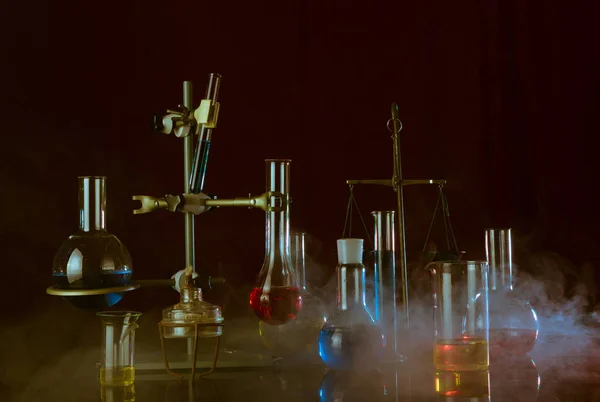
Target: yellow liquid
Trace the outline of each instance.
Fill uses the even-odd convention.
[[[106,368],[101,368],[100,373],[100,381],[101,385],[108,386],[129,386],[134,384],[135,376],[135,370],[133,366],[116,366],[118,367]]]
[[[132,384],[131,386],[101,386],[101,402],[134,402],[136,398],[135,397],[135,388]]]
[[[436,341],[434,349],[434,365],[437,370],[462,371],[468,371],[487,370],[489,366],[489,358],[487,342],[485,339],[477,338],[466,338],[462,339],[453,339]]]
[[[440,371],[435,373],[435,387],[437,395],[472,398],[481,398],[489,395],[489,371],[448,372]]]

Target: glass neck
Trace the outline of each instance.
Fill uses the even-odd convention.
[[[374,251],[388,251],[395,252],[395,242],[394,221],[395,211],[373,211],[372,215],[374,219]]]
[[[486,229],[486,255],[489,267],[489,287],[490,291],[513,291],[513,285],[512,245],[512,238],[511,229]]]
[[[180,298],[180,302],[183,303],[188,303],[194,301],[201,301],[203,300],[202,295],[202,290],[199,288],[189,288],[185,287],[181,289]]]
[[[266,212],[266,219],[265,226],[266,230],[265,241],[265,264],[264,268],[268,269],[267,274],[272,275],[276,269],[283,275],[292,274],[290,275],[295,276],[290,257],[290,226],[289,222],[290,206],[289,184],[290,168],[290,160],[278,160],[270,159],[266,161],[266,192],[277,192],[283,194],[283,202],[286,204],[281,212],[270,211]],[[294,277],[284,281],[288,286],[298,287],[298,278]],[[276,197],[272,197],[271,201],[271,205],[278,205]]]
[[[86,176],[84,177],[79,177],[79,200],[80,220],[79,229],[84,232],[97,231],[106,231],[105,219],[106,213],[106,192],[105,177],[100,177]]]
[[[357,306],[366,306],[366,270],[364,265],[362,263],[358,264],[340,264],[337,268],[337,308],[340,310],[347,310]]]
[[[298,283],[300,290],[304,292],[308,292],[306,278],[305,246],[305,233],[293,233],[290,237],[290,257],[292,266],[296,273],[298,278]]]

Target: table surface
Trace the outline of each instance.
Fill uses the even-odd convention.
[[[463,373],[454,377],[456,389],[449,391],[447,396],[437,395],[435,388],[435,372],[407,363],[395,366],[386,366],[376,372],[361,374],[351,374],[333,371],[318,363],[295,365],[276,365],[253,369],[231,368],[221,368],[193,383],[186,379],[176,379],[162,370],[137,371],[135,383],[132,387],[101,388],[96,376],[88,370],[82,370],[77,374],[67,375],[63,372],[46,373],[46,381],[33,381],[29,387],[19,394],[3,400],[26,401],[75,401],[140,402],[169,401],[287,401],[332,401],[339,402],[362,401],[401,401],[405,402],[428,401],[495,401],[527,402],[542,401],[600,401],[600,366],[585,357],[579,357],[536,364],[529,358],[491,369],[488,380],[486,375]],[[489,383],[490,393],[484,395]]]

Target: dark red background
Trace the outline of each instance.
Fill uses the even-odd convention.
[[[195,82],[195,105],[202,99],[209,72],[222,73],[221,113],[209,162],[206,191],[223,199],[264,191],[264,158],[292,158],[293,228],[308,231],[310,256],[323,266],[323,282],[334,268],[335,239],[342,235],[348,192],[345,179],[392,177],[392,143],[386,128],[391,102],[398,102],[401,118],[404,178],[447,178],[446,189],[459,246],[475,258],[483,257],[483,229],[488,226],[513,226],[518,245],[525,252],[551,250],[566,256],[578,267],[587,260],[597,265],[598,217],[594,193],[598,172],[592,140],[598,133],[599,80],[598,25],[592,2],[500,0],[454,2],[346,1],[243,1],[21,2],[3,3],[2,112],[2,239],[5,295],[17,298],[21,315],[48,299],[43,290],[50,284],[51,260],[60,243],[77,228],[77,176],[91,174],[108,176],[108,228],[131,249],[137,279],[164,278],[183,267],[183,216],[166,212],[132,216],[131,195],[175,193],[182,191],[182,140],[149,131],[151,115],[181,103],[183,80]],[[225,209],[197,218],[197,253],[201,268],[215,274],[219,264],[232,283],[251,282],[259,271],[263,255],[263,214],[259,211]],[[424,186],[405,190],[408,259],[418,258],[436,201],[436,188]],[[388,188],[356,187],[357,200],[370,226],[369,210],[395,208],[395,196]],[[31,286],[24,295],[25,279]]]

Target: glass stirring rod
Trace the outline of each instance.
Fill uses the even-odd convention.
[[[193,160],[192,169],[190,176],[190,193],[199,193],[203,190],[210,147],[211,144],[212,128],[207,128],[205,124],[200,124],[198,138]],[[209,80],[205,99],[209,100],[213,103],[217,101],[218,94],[220,83],[222,77],[220,74],[212,73],[209,76]]]

